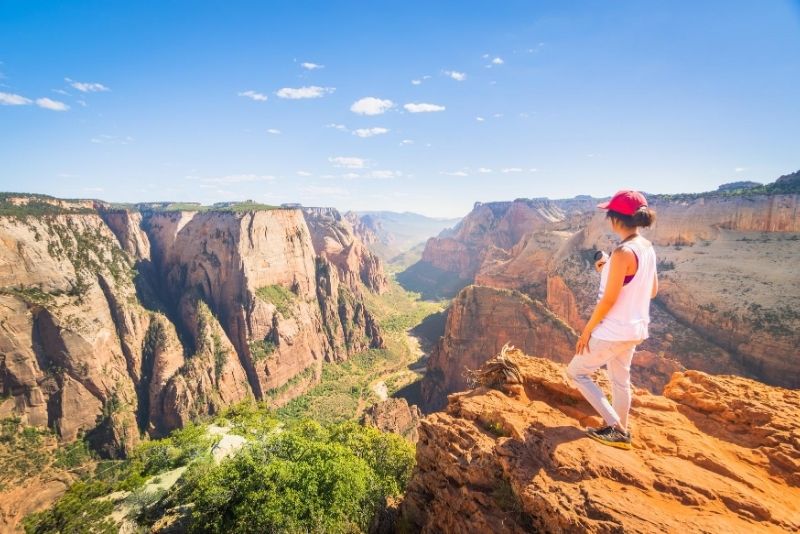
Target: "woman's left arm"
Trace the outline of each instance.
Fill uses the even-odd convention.
[[[605,291],[602,298],[595,307],[591,317],[584,329],[576,344],[576,354],[582,354],[584,349],[589,352],[588,344],[593,330],[605,317],[616,302],[623,286],[625,274],[630,266],[635,260],[635,256],[633,252],[625,248],[620,247],[613,252],[610,261],[610,266]]]

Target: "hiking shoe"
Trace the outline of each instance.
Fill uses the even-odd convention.
[[[586,428],[586,432],[590,432],[601,433],[606,432],[613,427],[607,425],[605,426],[599,427],[595,427],[587,426]]]
[[[587,435],[597,441],[606,445],[622,449],[631,449],[631,437],[629,433],[621,431],[613,427],[607,426],[600,429],[587,429]]]

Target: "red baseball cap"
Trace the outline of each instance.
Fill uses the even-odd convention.
[[[610,210],[626,215],[632,215],[640,208],[648,205],[646,198],[639,192],[632,190],[621,190],[614,195],[610,201],[598,204],[598,208]]]

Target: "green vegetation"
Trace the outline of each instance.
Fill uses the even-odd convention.
[[[270,340],[258,340],[249,342],[248,344],[251,356],[254,362],[259,362],[269,357],[277,348],[274,342]]]
[[[404,488],[413,467],[413,448],[403,438],[351,423],[324,427],[314,422],[306,421],[254,443],[232,458],[216,466],[209,463],[198,463],[187,476],[190,481],[185,491],[187,501],[194,503],[190,532],[364,532],[387,496],[398,496]]]
[[[292,291],[285,287],[280,285],[275,284],[256,289],[256,293],[257,297],[266,302],[271,303],[276,306],[277,310],[285,317],[293,317],[292,307],[297,297]]]
[[[17,285],[19,286],[6,287],[0,288],[0,294],[11,295],[19,298],[29,304],[44,306],[52,304],[54,298],[62,294],[61,292],[45,292],[40,287],[34,286],[29,286]]]
[[[305,381],[314,376],[315,372],[315,366],[312,364],[280,386],[275,388],[268,389],[264,394],[266,398],[274,399],[278,397],[300,382]]]
[[[92,214],[97,212],[92,208],[75,206],[71,206],[54,197],[44,195],[21,193],[0,193],[0,216],[5,216],[23,219],[30,217],[36,217],[60,215],[65,214]]]
[[[52,462],[53,458],[50,451],[55,448],[56,442],[54,434],[48,430],[23,425],[21,420],[15,417],[0,420],[0,484],[6,486],[35,475]]]
[[[774,182],[769,184],[763,185],[752,186],[753,182],[743,182],[727,184],[719,190],[700,193],[688,193],[668,195],[669,194],[659,194],[649,195],[649,199],[668,201],[689,201],[706,198],[750,197],[760,195],[793,194],[800,194],[800,171],[780,177]]]
[[[92,476],[76,483],[48,510],[28,516],[24,522],[27,533],[64,532],[117,532],[109,517],[121,497],[131,509],[129,514],[144,531],[168,508],[192,503],[187,529],[192,532],[365,532],[377,511],[383,506],[387,497],[398,497],[403,491],[414,466],[414,447],[403,438],[350,422],[325,426],[307,419],[285,426],[263,405],[250,401],[229,408],[212,421],[247,439],[244,449],[216,465],[209,453],[217,438],[203,425],[191,425],[164,438],[141,443],[128,460],[100,462]],[[173,488],[143,488],[166,478],[165,473],[181,466],[188,466]],[[107,496],[120,491],[132,492],[113,499]]]

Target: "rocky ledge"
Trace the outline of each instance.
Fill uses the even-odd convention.
[[[631,414],[634,449],[627,451],[604,446],[584,436],[582,426],[601,422],[578,392],[567,383],[564,366],[546,359],[527,356],[517,349],[503,350],[508,379],[449,396],[446,412],[433,413],[420,421],[417,465],[401,508],[405,522],[424,532],[773,532],[800,530],[800,393],[733,376],[712,376],[697,371],[675,372],[661,397],[637,389]],[[496,358],[486,363],[482,369],[498,363]]]

